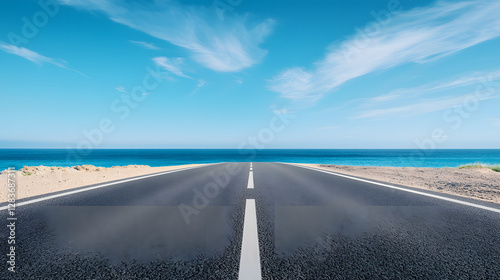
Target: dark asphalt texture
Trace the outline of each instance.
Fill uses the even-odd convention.
[[[8,273],[6,261],[7,246],[2,245],[3,267],[0,271],[0,279],[238,279],[245,200],[249,198],[256,198],[262,279],[499,279],[500,271],[500,215],[497,213],[336,176],[281,163],[253,163],[255,189],[247,189],[249,163],[221,163],[119,184],[23,206],[17,208],[16,247],[16,273]],[[179,205],[194,211],[186,222]],[[0,233],[1,243],[6,244],[8,230],[4,225]],[[0,218],[7,224],[5,210],[0,212]]]
[[[0,270],[0,279],[237,279],[238,273],[244,210],[244,193],[247,186],[249,163],[237,164],[239,171],[230,177],[228,184],[214,197],[208,199],[208,205],[200,210],[198,214],[190,216],[190,224],[186,223],[179,209],[181,203],[193,206],[194,190],[202,192],[205,185],[214,181],[209,172],[226,171],[227,164],[218,164],[124,183],[19,207],[17,211],[18,222],[17,233],[17,273],[7,272],[6,257],[6,248],[2,246],[2,260],[5,269]],[[8,232],[3,226],[0,239],[6,241]],[[6,222],[6,211],[1,211],[1,219]]]
[[[254,165],[257,210],[263,279],[500,279],[500,214],[458,204],[336,176],[285,164],[260,163]]]

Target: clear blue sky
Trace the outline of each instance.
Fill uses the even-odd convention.
[[[50,1],[3,0],[0,4],[0,86],[2,128],[0,134],[0,148],[48,148],[87,147],[90,142],[93,148],[236,148],[254,145],[265,148],[416,148],[420,146],[439,148],[500,148],[500,1],[449,1],[449,2],[397,0],[355,1],[297,1],[215,0],[163,1],[76,0]]]

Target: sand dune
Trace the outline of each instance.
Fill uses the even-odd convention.
[[[201,164],[160,167],[151,167],[144,165],[117,166],[109,168],[98,167],[91,165],[85,165],[70,167],[26,166],[16,172],[17,187],[17,191],[16,195],[18,199],[79,187],[132,177],[177,169],[197,166]],[[0,202],[7,202],[7,171],[2,171],[0,175]]]
[[[426,168],[404,167],[378,167],[356,166],[327,165],[319,164],[302,164],[304,165],[318,168],[349,175],[360,177],[401,185],[434,191],[462,196],[500,204],[500,173],[486,168],[469,168],[465,169],[453,168]]]

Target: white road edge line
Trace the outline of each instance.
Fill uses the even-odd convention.
[[[143,176],[134,178],[121,180],[116,182],[108,183],[103,184],[91,187],[80,189],[43,197],[27,201],[20,202],[15,204],[16,207],[35,203],[55,198],[88,191],[105,187],[122,183],[153,177],[187,170],[208,166],[214,164],[205,164],[205,165],[186,168],[174,170],[167,171]],[[0,211],[9,209],[9,205],[5,205],[7,206],[0,207]]]
[[[477,208],[498,213],[500,213],[500,209],[490,207],[472,203],[464,201],[446,197],[418,191],[404,188],[391,185],[358,178],[350,176],[319,169],[315,168],[309,167],[288,163],[282,163],[306,169],[308,169],[333,175],[359,181],[373,184],[385,187],[403,191],[421,195],[443,200],[460,204]]]
[[[255,199],[247,199],[246,202],[244,223],[241,254],[238,280],[259,280],[262,278],[261,274],[261,270],[259,248],[257,225]]]

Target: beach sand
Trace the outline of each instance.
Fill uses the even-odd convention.
[[[20,199],[58,191],[71,189],[84,186],[149,174],[202,165],[203,164],[191,164],[187,165],[160,167],[150,167],[146,165],[139,165],[119,166],[108,168],[96,167],[92,165],[86,165],[70,167],[47,167],[45,166],[25,167],[16,172],[17,187],[16,190],[16,199]],[[0,202],[7,202],[7,171],[0,172]]]
[[[328,165],[320,164],[299,164],[301,165],[313,167],[344,174],[359,177],[422,189],[451,194],[500,204],[500,173],[487,168],[468,168],[464,169],[454,168],[425,168],[403,167],[376,167],[354,166]]]

